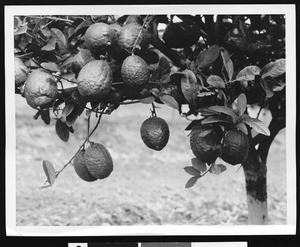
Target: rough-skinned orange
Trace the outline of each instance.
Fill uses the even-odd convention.
[[[95,23],[90,26],[89,27],[86,31],[85,35],[84,36],[85,46],[89,49],[94,51],[98,50],[102,50],[106,48],[106,47],[110,45],[117,40],[117,35],[114,29],[109,25],[105,23],[101,22],[97,23]]]
[[[81,150],[76,156],[74,160],[74,168],[78,176],[85,181],[90,182],[97,180],[97,178],[93,177],[88,170],[85,161],[85,150]]]
[[[166,145],[168,142],[170,133],[168,125],[165,120],[159,117],[150,117],[143,122],[140,128],[140,134],[142,139],[146,146],[154,150],[159,151],[163,149]]]
[[[135,22],[134,22],[123,26],[119,32],[119,34],[118,43],[121,48],[122,49],[128,52],[131,52],[135,43],[138,37],[139,46],[142,47],[146,46],[148,43],[147,33],[145,29],[142,28],[142,26]]]
[[[193,129],[190,136],[190,146],[193,153],[198,159],[206,163],[210,164],[216,161],[216,160],[220,154],[221,148],[221,138],[219,134],[215,131],[213,127],[204,125],[203,125]]]
[[[249,140],[246,134],[240,130],[238,129],[229,129],[225,134],[222,145],[222,151],[221,158],[226,162],[232,165],[240,164],[241,163],[245,161],[248,155],[250,144]]]
[[[103,145],[99,143],[91,143],[91,145],[86,149],[85,154],[85,163],[89,172],[91,173],[91,175],[98,179],[103,179],[109,176],[113,170],[113,161],[111,156],[109,152],[104,145]]]
[[[79,93],[85,100],[90,101],[96,101],[100,100],[106,96],[110,91],[113,79],[112,71],[108,63],[104,60],[93,60],[85,65],[80,71],[77,78],[78,82],[78,89]]]
[[[32,107],[36,109],[42,108],[46,108],[52,106],[58,95],[57,83],[54,77],[49,73],[45,70],[41,69],[37,69],[30,73],[27,79],[24,84],[24,95],[28,104]]]
[[[124,60],[121,69],[121,75],[123,80],[125,84],[126,85],[130,87],[139,87],[144,85],[149,81],[150,75],[150,71],[146,62],[140,57],[136,55],[131,55]]]

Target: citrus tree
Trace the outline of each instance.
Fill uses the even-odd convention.
[[[37,110],[34,119],[40,118],[47,125],[54,119],[57,134],[62,141],[67,142],[70,134],[74,133],[73,125],[81,114],[87,114],[87,134],[85,140],[78,146],[78,150],[60,170],[56,171],[50,161],[44,160],[43,166],[47,179],[42,189],[52,186],[59,175],[69,164],[73,164],[76,174],[85,181],[91,182],[108,177],[114,170],[113,159],[104,144],[92,142],[90,138],[99,126],[103,115],[110,115],[121,105],[142,103],[151,105],[151,114],[140,127],[141,138],[147,147],[160,152],[167,144],[170,132],[168,125],[162,116],[157,116],[156,109],[160,103],[175,108],[181,116],[187,119],[186,129],[192,153],[191,165],[183,168],[191,177],[184,186],[188,188],[194,186],[199,179],[209,172],[218,175],[226,170],[226,166],[218,161],[223,161],[228,165],[238,165],[243,168],[245,176],[249,216],[248,220],[250,224],[266,224],[268,220],[267,203],[266,163],[270,146],[278,132],[285,127],[285,18],[281,15],[142,15],[126,15],[122,16],[102,15],[100,16],[15,16],[14,22],[15,58],[15,93],[23,96],[29,106]],[[271,121],[267,124],[259,119],[262,108],[271,112]],[[260,108],[256,116],[250,116],[247,109],[254,106]],[[97,118],[96,126],[90,126],[91,118]],[[183,105],[188,106],[188,111],[183,111]]]

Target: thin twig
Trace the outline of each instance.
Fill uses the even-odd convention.
[[[56,21],[60,21],[74,23],[74,21],[72,20],[60,18],[55,17],[41,16],[28,16],[29,18],[33,18],[37,19],[41,18],[45,18]]]
[[[94,132],[98,127],[100,123],[100,121],[106,107],[101,111],[101,112],[99,116],[98,120],[94,128],[89,134],[83,143],[82,143],[77,151],[69,161],[63,166],[61,170],[56,173],[55,177],[57,178],[60,173],[68,166],[81,150],[85,144],[87,142]]]

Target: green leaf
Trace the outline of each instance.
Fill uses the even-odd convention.
[[[264,78],[269,76],[274,78],[275,77],[279,77],[277,76],[281,75],[286,72],[285,59],[283,58],[281,59],[275,60],[275,62],[271,62],[265,66],[264,67],[261,74],[262,75],[261,78],[264,79]]]
[[[18,35],[26,33],[28,28],[27,24],[23,26],[19,26],[15,31],[14,29],[14,35]]]
[[[79,31],[83,31],[82,29],[86,28],[84,29],[86,29],[91,25],[93,24],[92,20],[88,19],[85,20],[78,25],[70,36],[69,39],[73,39],[72,38],[80,33]]]
[[[202,172],[206,171],[206,164],[202,161],[195,157],[196,158],[193,158],[191,159],[192,165],[194,168],[200,172]]]
[[[43,168],[45,173],[47,177],[47,181],[50,185],[51,186],[53,185],[56,177],[55,174],[55,170],[53,166],[49,161],[45,160],[43,160]]]
[[[225,84],[224,80],[220,77],[216,75],[212,75],[208,77],[207,82],[210,86],[212,86],[216,88],[225,88]]]
[[[80,115],[81,115],[85,108],[85,107],[79,104],[76,104],[74,107],[73,111],[66,117],[66,125],[68,126],[72,126],[78,117]]]
[[[269,136],[270,135],[270,131],[268,127],[260,120],[255,118],[247,117],[243,118],[242,117],[241,122],[242,122],[248,125],[252,128],[259,133]]]
[[[228,107],[222,106],[212,106],[207,109],[214,111],[218,113],[222,113],[232,117],[235,120],[238,116],[234,110]]]
[[[57,119],[56,124],[56,132],[58,136],[62,141],[67,142],[69,139],[69,130],[67,125],[59,119]]]
[[[55,37],[51,38],[47,44],[48,45],[43,46],[41,49],[41,50],[50,51],[55,50],[56,42],[57,42]]]
[[[225,169],[227,169],[225,165],[221,164],[212,164],[211,168],[210,168],[209,172],[213,174],[218,175],[225,171],[227,170]]]
[[[235,126],[235,127],[243,132],[247,135],[248,135],[248,130],[244,123],[240,123]]]
[[[52,35],[52,37],[55,37],[58,45],[59,47],[60,52],[62,55],[68,53],[67,47],[68,45],[67,40],[65,36],[59,29],[55,28],[51,28],[50,31]]]
[[[76,104],[74,103],[66,103],[65,106],[62,111],[62,115],[66,120],[66,117],[70,115],[74,109],[74,108]]]
[[[140,102],[144,104],[150,104],[154,102],[155,98],[152,96],[149,97],[141,99],[139,99]]]
[[[47,70],[49,70],[53,72],[59,72],[60,70],[57,64],[53,62],[43,62],[42,64],[41,62],[41,67],[42,67]]]
[[[207,107],[203,108],[200,108],[196,111],[200,112],[201,115],[205,117],[205,116],[209,116],[218,114],[219,113],[215,111],[210,109]]]
[[[239,116],[242,116],[245,111],[247,107],[247,99],[244,93],[243,93],[239,95],[237,99],[237,107]]]
[[[187,131],[191,130],[197,125],[201,125],[202,119],[200,120],[194,120],[184,129]]]
[[[255,78],[255,76],[260,74],[261,69],[257,66],[251,65],[253,66],[248,66],[243,69],[237,74],[236,79],[237,81],[241,81],[245,80],[247,81],[256,79]]]
[[[197,97],[205,97],[214,95],[217,93],[210,91],[206,91],[202,92],[199,92],[197,95]]]
[[[218,116],[214,115],[213,116],[209,116],[204,119],[203,118],[202,124],[206,124],[221,123],[226,123],[231,124],[234,122],[229,121],[228,118],[227,118],[224,116],[216,115]]]
[[[227,72],[227,74],[229,78],[229,80],[231,80],[234,72],[234,69],[232,60],[231,60],[229,55],[227,51],[225,50],[226,51],[221,51],[221,55],[223,60],[224,67]]]
[[[262,87],[265,91],[266,92],[266,96],[267,98],[271,98],[274,94],[272,82],[273,81],[269,80],[269,78],[261,78],[260,83]]]
[[[200,174],[200,172],[193,167],[191,166],[187,166],[185,167],[184,168],[185,172],[186,172],[191,175],[194,176],[199,176]]]
[[[50,124],[50,113],[49,109],[46,109],[42,111],[41,114],[41,118],[44,122],[47,126],[48,125]]]
[[[162,102],[170,107],[175,109],[179,109],[179,106],[176,100],[171,96],[166,94],[159,97],[159,98]]]
[[[197,79],[194,73],[193,72],[189,70],[185,70],[181,78],[181,89],[183,94],[185,98],[190,104],[194,104],[194,101],[197,97],[198,92],[200,88],[200,86],[197,82]]]
[[[158,68],[159,66],[159,79],[163,81],[165,81],[169,76],[170,75],[171,69],[170,65],[168,61],[165,57],[161,57],[159,61]]]
[[[200,53],[195,62],[195,68],[197,68],[199,70],[203,69],[209,66],[217,59],[219,55],[220,49],[217,45],[212,45],[211,47],[204,51]]]
[[[197,181],[200,177],[196,176],[195,176],[191,178],[187,181],[187,182],[185,186],[185,188],[190,188],[195,185]]]

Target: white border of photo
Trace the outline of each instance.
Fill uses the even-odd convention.
[[[230,4],[226,5],[135,5],[134,7],[130,5],[105,5],[101,6],[77,5],[48,6],[44,5],[24,6],[5,6],[5,78],[6,136],[6,233],[9,236],[123,236],[156,235],[254,235],[287,235],[296,233],[296,137],[295,133],[296,129],[296,32],[295,5],[291,4],[263,5],[237,5]],[[286,133],[287,195],[287,225],[265,225],[261,226],[251,225],[239,225],[227,226],[219,225],[215,226],[211,225],[200,226],[196,225],[173,225],[151,226],[75,226],[49,226],[45,227],[37,226],[16,226],[16,149],[15,116],[14,65],[14,36],[13,32],[14,15],[86,15],[87,13],[91,15],[112,14],[118,15],[131,14],[239,14],[286,14],[286,91],[287,95],[286,99],[287,111]]]

